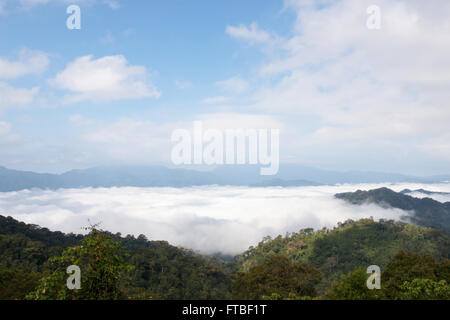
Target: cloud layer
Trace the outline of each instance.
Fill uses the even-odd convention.
[[[297,127],[305,126],[309,128],[305,133],[298,129],[294,134],[298,153],[294,155],[297,159],[317,163],[327,154],[335,161],[336,146],[341,145],[347,153],[357,156],[377,150],[372,157],[379,163],[401,167],[413,157],[417,162],[432,158],[449,160],[448,125],[450,114],[448,105],[450,78],[450,25],[448,17],[450,13],[450,3],[445,0],[437,0],[432,3],[419,0],[397,1],[381,0],[376,3],[381,8],[381,30],[369,30],[365,24],[369,16],[366,10],[374,2],[369,0],[316,1],[308,0],[286,0],[285,12],[295,12],[296,18],[291,34],[276,36],[276,47],[270,32],[258,28],[256,24],[229,26],[225,31],[232,37],[252,44],[259,43],[263,47],[261,52],[266,58],[257,72],[259,81],[264,84],[271,80],[271,85],[261,85],[253,96],[253,109],[280,117],[284,116],[314,120],[309,125],[301,121]],[[394,158],[386,155],[396,150]]]
[[[338,186],[279,188],[202,187],[194,188],[132,188],[66,189],[56,191],[30,190],[18,192],[0,193],[0,214],[10,215],[19,220],[66,232],[81,232],[80,228],[88,224],[88,219],[93,223],[100,222],[103,229],[124,234],[144,234],[151,240],[167,240],[172,244],[194,249],[204,253],[212,253],[237,254],[258,243],[266,235],[275,236],[309,227],[318,228],[335,226],[337,222],[342,222],[348,219],[356,220],[367,217],[397,219],[409,213],[396,209],[384,209],[375,205],[353,206],[332,197],[335,193],[380,187],[380,185],[346,185]],[[389,185],[398,192],[406,187],[412,189],[424,187],[416,184]],[[450,191],[450,185],[429,185],[425,188],[437,191]]]

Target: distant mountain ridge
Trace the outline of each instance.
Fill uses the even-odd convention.
[[[444,176],[423,178],[391,173],[369,172],[359,172],[355,171],[341,172],[312,168],[299,165],[286,164],[280,166],[279,174],[272,176],[260,176],[259,171],[260,167],[247,165],[238,166],[224,165],[210,171],[202,171],[180,168],[170,168],[162,166],[132,166],[98,167],[69,171],[62,174],[37,173],[26,171],[11,170],[0,166],[0,192],[16,191],[34,188],[49,189],[95,187],[122,187],[126,186],[143,187],[183,187],[213,185],[248,186],[305,186],[332,185],[342,183],[355,183],[414,182],[427,183],[440,182],[446,179],[450,180],[450,176]]]
[[[268,180],[258,183],[250,185],[250,187],[287,187],[308,186],[317,186],[324,185],[320,183],[316,183],[308,180],[289,180],[275,179],[271,179],[273,180]]]
[[[400,192],[400,193],[405,194],[410,194],[415,192],[424,194],[429,195],[450,195],[450,193],[448,192],[443,192],[433,191],[422,189],[411,190],[409,189],[405,189],[401,191]]]
[[[388,206],[408,211],[413,211],[414,215],[409,217],[413,223],[421,226],[438,228],[450,233],[450,202],[441,203],[441,202],[428,198],[420,199],[386,188],[373,189],[375,190],[363,191],[359,190],[355,192],[340,193],[335,195],[336,198],[344,200],[355,205],[360,205],[366,203],[374,203],[383,206]]]

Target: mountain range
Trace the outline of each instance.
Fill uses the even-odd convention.
[[[259,171],[259,166],[242,165],[238,166],[225,165],[208,171],[204,171],[181,168],[170,168],[162,166],[120,166],[98,167],[70,171],[60,174],[38,173],[26,171],[11,170],[0,166],[0,192],[5,192],[36,188],[47,189],[97,187],[121,187],[125,186],[144,187],[183,187],[209,185],[254,186],[264,187],[273,186],[314,186],[323,184],[330,185],[346,183],[388,183],[403,182],[432,183],[450,181],[450,175],[422,177],[409,176],[395,173],[352,171],[343,172],[319,169],[298,165],[286,164],[281,166],[278,174],[274,176],[260,176]]]

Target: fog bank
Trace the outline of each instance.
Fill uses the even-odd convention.
[[[373,216],[377,220],[381,218],[399,220],[401,216],[411,214],[398,209],[384,209],[375,205],[353,206],[333,197],[335,193],[370,189],[386,186],[398,192],[406,188],[413,190],[423,188],[428,190],[450,192],[450,185],[395,184],[391,185],[367,184],[356,185],[281,188],[277,187],[266,188],[222,187],[217,186],[186,188],[136,188],[132,187],[110,188],[61,189],[56,191],[42,190],[27,190],[16,192],[0,193],[0,214],[13,217],[18,220],[65,232],[83,233],[81,228],[91,223],[101,222],[101,228],[116,233],[139,235],[144,234],[151,240],[165,240],[174,245],[190,248],[203,253],[237,254],[258,243],[265,235],[275,236],[309,227],[317,229],[325,226],[330,228],[348,219],[356,220]],[[439,200],[450,198],[446,196],[438,195]]]

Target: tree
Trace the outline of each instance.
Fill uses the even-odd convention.
[[[338,281],[333,284],[332,287],[327,294],[327,298],[334,300],[374,300],[381,299],[383,296],[381,290],[371,290],[368,288],[366,283],[369,276],[364,268],[359,268],[354,271],[344,276]]]
[[[8,267],[4,264],[0,264],[0,300],[15,300],[22,299],[32,290],[37,286],[39,280],[42,275],[39,273],[34,271],[27,267],[18,266],[12,267]]]
[[[404,283],[401,287],[401,293],[399,298],[403,300],[450,300],[450,286],[446,280],[435,281],[428,279],[416,279]]]
[[[88,236],[82,240],[80,246],[70,247],[64,251],[60,257],[51,258],[48,262],[54,271],[49,275],[41,279],[40,283],[35,291],[31,292],[26,299],[47,300],[73,300],[77,299],[84,300],[106,300],[121,299],[125,298],[123,291],[123,286],[132,267],[124,261],[125,253],[119,242],[115,241],[109,236],[101,232],[93,226],[89,228],[90,232]],[[66,272],[67,267],[73,265],[79,266],[81,270],[81,290],[71,290],[67,288],[66,282],[69,275]]]
[[[433,256],[410,253],[400,251],[389,263],[385,271],[382,275],[383,290],[387,298],[392,299],[399,299],[403,296],[405,287],[404,286],[405,282],[410,282],[416,279],[427,279],[436,282],[443,280],[449,281],[450,273],[450,264],[448,259],[443,260],[441,263],[438,263]],[[414,287],[417,283],[410,283],[410,288]],[[419,282],[423,285],[425,282]]]
[[[233,284],[232,294],[234,299],[262,299],[268,297],[276,297],[280,299],[285,299],[295,297],[313,297],[317,295],[315,287],[320,281],[322,276],[319,270],[304,264],[299,264],[291,261],[284,256],[279,255],[273,257],[259,265],[251,268],[249,272],[238,272],[235,280]]]

